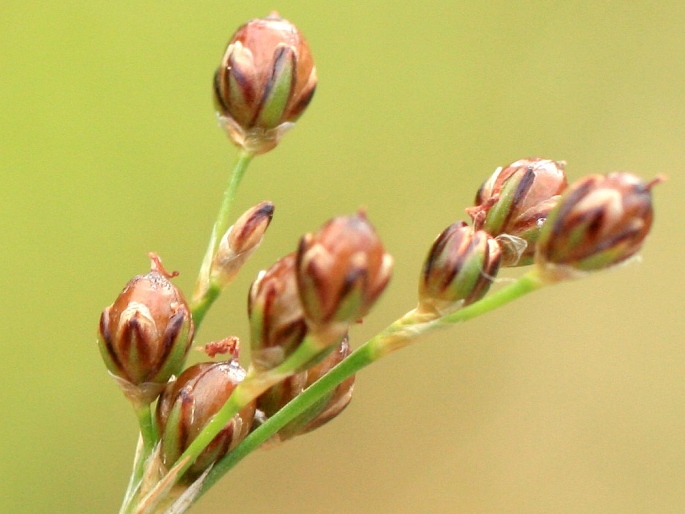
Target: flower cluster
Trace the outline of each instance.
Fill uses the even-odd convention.
[[[482,298],[487,292],[501,266],[522,266],[535,264],[544,280],[553,281],[576,276],[580,273],[609,267],[627,259],[639,250],[650,228],[653,216],[652,211],[651,187],[662,179],[647,183],[631,173],[621,172],[586,177],[569,186],[565,172],[565,162],[538,158],[528,158],[516,161],[496,171],[478,190],[473,206],[466,209],[473,222],[472,227],[461,221],[445,229],[435,241],[424,264],[419,286],[419,311],[439,317]]]
[[[227,355],[224,361],[199,363],[183,369],[187,354],[208,308],[233,279],[260,244],[275,212],[272,202],[262,202],[249,209],[227,229],[230,201],[250,157],[272,150],[309,104],[316,86],[316,70],[306,40],[294,26],[275,14],[244,24],[232,38],[215,76],[214,93],[219,119],[242,156],[226,193],[190,303],[170,280],[177,274],[166,272],[158,256],[151,254],[152,271],[133,278],[100,317],[98,345],[106,366],[136,410],[140,422],[142,441],[121,512],[184,512],[200,493],[207,478],[253,436],[250,449],[283,441],[314,430],[337,416],[350,403],[356,371],[434,328],[464,320],[500,306],[516,295],[499,296],[505,289],[486,297],[501,267],[533,266],[527,283],[538,287],[624,262],[639,251],[653,220],[651,189],[660,179],[646,182],[626,172],[590,176],[568,185],[564,162],[530,157],[498,169],[481,186],[467,212],[472,222],[457,221],[445,229],[431,246],[418,279],[418,306],[353,352],[350,345],[350,327],[368,314],[392,278],[392,262],[364,211],[331,219],[317,231],[303,236],[292,251],[258,274],[249,291],[250,362],[244,367],[238,361],[240,342],[235,335],[204,345],[207,356]],[[513,289],[519,295],[533,289]]]

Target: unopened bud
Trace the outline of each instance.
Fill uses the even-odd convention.
[[[215,100],[220,120],[235,144],[254,154],[264,153],[277,145],[284,132],[288,130],[303,112],[313,96],[317,84],[316,69],[306,40],[294,25],[274,13],[265,18],[255,19],[240,27],[231,40],[215,76],[214,86]]]
[[[483,230],[476,230],[462,221],[451,225],[438,236],[432,246],[424,263],[419,283],[419,311],[434,316],[443,316],[461,307],[481,299],[487,292],[499,269],[501,257],[501,249],[493,237]]]
[[[148,273],[134,277],[127,285],[112,305],[104,310],[100,319],[98,344],[107,368],[116,377],[129,399],[147,403],[154,400],[170,377],[181,370],[193,336],[194,327],[189,308],[181,291],[168,280],[172,275],[165,271],[157,255],[151,254],[152,270]]]
[[[392,257],[385,252],[382,243],[363,212],[351,217],[338,217],[329,221],[314,234],[307,234],[301,240],[297,256],[297,278],[300,296],[307,320],[314,327],[341,325],[346,333],[347,325],[365,316],[390,281],[392,269]]]
[[[483,229],[493,236],[497,236],[503,250],[503,265],[508,266],[528,265],[532,262],[535,250],[535,244],[541,228],[550,211],[556,204],[560,195],[567,186],[565,171],[565,162],[538,158],[527,158],[515,162],[503,168],[498,168],[495,172],[481,187],[476,195],[475,206],[467,209],[467,213],[471,216],[477,229]]]
[[[659,178],[647,183],[635,175],[625,172],[615,172],[607,175],[594,175],[586,177],[571,185],[561,198],[557,206],[553,209],[544,225],[537,244],[536,262],[552,277],[567,278],[575,271],[588,271],[606,268],[626,260],[638,252],[651,227],[653,216],[651,188],[664,179]]]
[[[273,203],[264,201],[251,208],[241,215],[238,219],[228,230],[221,239],[218,249],[211,266],[211,278],[212,282],[222,288],[232,281],[246,261],[259,246],[268,227],[273,217],[274,207]]]
[[[248,298],[248,313],[250,321],[252,366],[259,372],[274,368],[283,362],[302,342],[307,332],[307,328],[298,294],[295,271],[296,257],[294,252],[279,260],[266,271],[261,273],[251,286]]]
[[[235,360],[229,362],[201,363],[190,367],[183,372],[175,382],[169,384],[160,397],[156,412],[157,422],[161,436],[161,453],[164,465],[170,467],[193,441],[224,404],[235,388],[245,377],[245,372]],[[254,401],[235,415],[203,451],[184,475],[185,479],[191,480],[199,475],[209,466],[222,457],[235,446],[249,433],[255,410]]]
[[[287,437],[291,437],[309,432],[325,424],[340,414],[349,404],[351,400],[355,381],[355,375],[351,375],[301,415],[283,429],[282,434]],[[321,378],[351,353],[351,349],[346,336],[337,348],[322,361],[307,371],[307,378],[305,389]]]
[[[257,408],[268,418],[274,414],[308,387],[318,380],[352,352],[346,336],[338,346],[316,365],[271,388],[257,399]],[[293,437],[309,432],[323,425],[334,418],[344,410],[351,400],[355,378],[354,374],[342,382],[279,431],[275,442],[282,442]]]

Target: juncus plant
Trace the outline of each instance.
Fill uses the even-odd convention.
[[[214,78],[214,96],[219,121],[238,150],[238,158],[227,187],[190,300],[171,282],[175,274],[165,270],[159,257],[151,253],[152,271],[133,278],[113,303],[102,312],[97,342],[107,368],[133,406],[140,424],[140,438],[121,514],[184,513],[215,483],[253,450],[278,444],[318,428],[340,414],[351,400],[356,372],[418,339],[422,334],[463,322],[494,310],[530,292],[561,281],[579,278],[628,260],[639,251],[653,223],[652,189],[662,178],[645,181],[627,171],[588,176],[568,185],[564,162],[535,157],[522,159],[500,168],[481,185],[466,212],[473,222],[456,221],[437,235],[418,274],[417,306],[352,351],[349,335],[351,327],[367,314],[390,282],[393,262],[364,211],[333,218],[292,246],[294,250],[257,275],[248,294],[251,361],[244,369],[238,362],[240,341],[234,336],[204,344],[208,357],[222,356],[223,360],[199,363],[184,369],[185,358],[209,309],[261,243],[275,210],[271,202],[261,202],[230,223],[230,207],[252,157],[274,150],[311,102],[317,83],[316,69],[306,40],[294,25],[274,13],[241,26],[229,43]],[[501,267],[529,267],[529,272],[491,292]]]

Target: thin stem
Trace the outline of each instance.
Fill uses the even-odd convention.
[[[151,404],[145,404],[135,408],[136,414],[139,422],[140,430],[143,442],[144,454],[145,458],[150,455],[157,441],[157,434],[156,427],[153,421],[151,409]]]
[[[129,512],[131,506],[131,502],[135,496],[139,488],[141,479],[143,472],[144,459],[143,456],[143,439],[141,434],[139,437],[134,457],[133,468],[131,474],[120,510],[120,514],[125,514]]]
[[[152,417],[151,408],[150,404],[141,403],[133,406],[139,423],[140,431],[139,441],[136,450],[132,472],[126,490],[120,512],[125,513],[129,512],[131,507],[131,502],[138,492],[144,472],[146,462],[153,450],[158,438],[155,424]]]
[[[516,281],[486,298],[444,317],[428,321],[416,321],[420,318],[415,311],[411,311],[365,343],[285,406],[245,438],[236,448],[215,464],[205,480],[195,501],[224,475],[246,456],[257,448],[305,411],[344,380],[386,355],[405,346],[419,335],[485,314],[548,284],[533,270]]]
[[[241,181],[254,154],[242,149],[239,154],[228,184],[224,192],[222,203],[211,233],[208,245],[198,276],[191,307],[196,329],[198,328],[211,305],[218,297],[221,291],[217,285],[211,283],[210,277],[211,265],[219,246],[221,239],[229,227],[229,219],[230,209]]]

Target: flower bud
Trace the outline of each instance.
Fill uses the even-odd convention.
[[[300,296],[307,320],[313,326],[320,327],[331,324],[338,324],[346,326],[365,316],[387,285],[391,276],[393,258],[386,253],[375,231],[362,212],[352,217],[338,217],[329,221],[314,234],[307,234],[301,240],[297,256],[297,279]]]
[[[323,425],[334,418],[344,410],[351,401],[355,379],[355,374],[346,379],[299,417],[294,420],[281,431],[282,435],[286,437],[291,437],[309,432]],[[305,389],[318,380],[350,354],[351,350],[346,336],[337,348],[322,361],[307,371],[307,380],[305,384]]]
[[[277,145],[283,133],[292,126],[308,105],[314,93],[317,81],[316,70],[308,44],[296,27],[275,13],[265,18],[252,20],[239,28],[229,43],[221,63],[215,75],[214,86],[215,102],[220,120],[235,144],[254,154],[264,153]]]
[[[344,337],[340,344],[322,360],[314,366],[303,372],[297,374],[271,388],[258,398],[257,407],[267,418],[273,415],[294,398],[324,375],[351,353],[348,338]],[[344,410],[351,400],[355,376],[353,375],[342,382],[296,418],[281,429],[277,435],[277,442],[282,442],[293,437],[309,432],[323,425],[335,417]]]
[[[279,260],[266,271],[261,273],[251,286],[248,298],[248,313],[250,321],[252,365],[258,372],[274,368],[283,362],[302,342],[307,332],[307,328],[298,294],[295,271],[296,257],[294,252]]]
[[[570,186],[553,209],[544,225],[537,243],[536,262],[553,277],[565,278],[575,270],[590,271],[609,267],[625,260],[638,252],[651,227],[653,216],[651,188],[663,179],[658,178],[648,183],[628,172],[616,172],[606,175],[594,175],[583,178]]]
[[[224,404],[235,388],[245,377],[245,372],[235,360],[226,362],[202,363],[190,367],[181,374],[176,381],[169,384],[160,397],[156,412],[157,422],[161,436],[161,453],[164,465],[170,467],[193,441]],[[249,433],[255,410],[254,401],[235,415],[203,451],[189,469],[184,477],[191,480],[198,476],[209,466],[222,457],[233,448]]]
[[[273,203],[264,201],[247,210],[228,230],[221,239],[218,249],[211,266],[211,278],[212,282],[222,288],[232,281],[246,261],[259,246],[268,227],[273,217],[274,207]]]
[[[463,222],[457,222],[448,227],[437,237],[430,250],[424,264],[419,282],[419,311],[440,317],[482,298],[487,292],[499,269],[501,257],[501,249],[493,237],[483,230],[476,230]]]
[[[307,371],[303,371],[288,377],[277,384],[272,386],[258,397],[256,405],[258,411],[268,418],[272,416],[303,391],[306,385],[307,379]]]
[[[476,196],[475,206],[467,209],[467,213],[471,216],[477,229],[482,229],[494,236],[503,236],[498,238],[503,250],[503,265],[510,266],[528,265],[532,262],[535,249],[534,245],[541,227],[549,213],[558,200],[559,196],[567,186],[565,171],[565,162],[536,158],[530,158],[517,161],[503,168],[498,168],[495,172],[481,187]]]
[[[116,377],[129,398],[147,403],[153,400],[170,377],[180,371],[190,346],[194,330],[191,314],[183,294],[168,280],[173,276],[164,270],[158,256],[150,253],[152,268],[149,273],[133,277],[112,305],[104,310],[100,319],[98,344],[103,358],[110,372]]]

